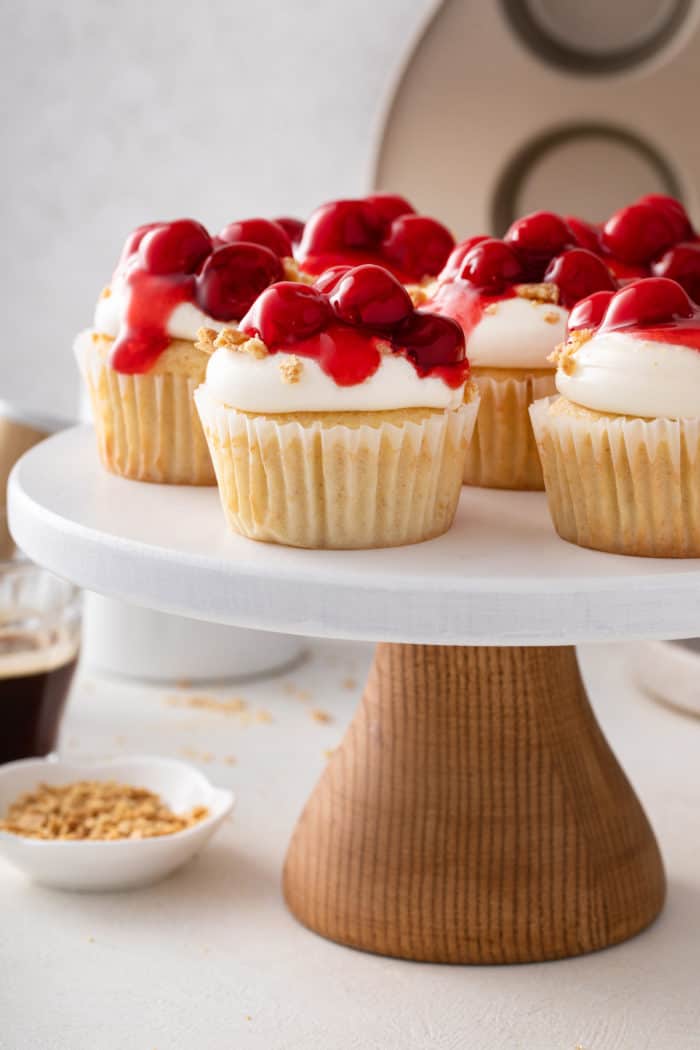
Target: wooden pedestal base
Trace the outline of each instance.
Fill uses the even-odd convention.
[[[379,644],[363,700],[340,748],[334,753],[297,826],[287,857],[283,884],[288,905],[298,920],[327,938],[368,951],[415,960],[460,963],[507,963],[554,959],[592,951],[623,941],[649,924],[661,910],[665,889],[664,873],[654,835],[636,797],[597,725],[581,680],[573,648],[452,647]]]

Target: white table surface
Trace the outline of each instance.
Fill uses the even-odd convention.
[[[278,888],[285,848],[298,813],[356,704],[372,650],[361,643],[312,642],[306,663],[284,676],[222,690],[218,695],[246,699],[244,715],[225,714],[182,704],[187,695],[216,695],[212,689],[174,690],[81,677],[76,684],[64,726],[61,749],[66,755],[91,757],[132,752],[156,752],[193,759],[217,783],[231,786],[238,794],[238,810],[199,858],[166,881],[138,892],[104,895],[65,894],[32,886],[10,868],[0,865],[0,1048],[6,1050],[436,1050],[647,1050],[698,1050],[700,1039],[700,722],[652,703],[628,684],[625,666],[631,647],[590,645],[582,650],[582,665],[602,726],[636,787],[659,836],[669,875],[669,900],[659,922],[638,938],[602,953],[563,962],[504,968],[442,967],[374,957],[336,946],[303,929],[286,911]],[[329,714],[331,722],[316,721],[313,710]]]

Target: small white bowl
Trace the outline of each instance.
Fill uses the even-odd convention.
[[[213,786],[198,770],[181,761],[161,757],[137,756],[94,762],[70,762],[55,758],[19,760],[0,767],[0,814],[4,814],[18,796],[37,787],[40,783],[62,784],[83,780],[111,780],[146,788],[158,794],[175,813],[185,812],[198,805],[207,806],[209,815],[191,827],[172,834],[147,839],[99,840],[38,840],[0,831],[0,856],[37,883],[66,890],[89,891],[123,890],[152,883],[166,876],[188,861],[203,847],[234,805],[234,793]]]

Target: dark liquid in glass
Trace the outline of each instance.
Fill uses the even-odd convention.
[[[55,746],[61,718],[77,662],[77,646],[69,641],[55,636],[49,639],[37,635],[18,633],[0,638],[0,763],[31,757],[47,755]]]

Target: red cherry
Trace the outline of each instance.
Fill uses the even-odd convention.
[[[149,273],[165,275],[180,273],[190,274],[195,272],[200,264],[212,250],[212,241],[206,229],[199,223],[190,219],[183,219],[159,225],[145,234],[140,245],[140,252],[144,267]]]
[[[328,294],[335,288],[341,277],[350,271],[351,267],[348,265],[336,265],[324,270],[313,282],[315,288],[324,293]]]
[[[687,294],[676,281],[665,278],[649,277],[632,282],[616,293],[611,301],[606,313],[604,329],[614,329],[632,327],[645,328],[692,316],[695,311]]]
[[[292,255],[292,247],[291,242],[285,231],[276,222],[262,218],[251,218],[227,224],[219,233],[218,239],[225,243],[248,242],[265,246],[279,257],[287,257]]]
[[[164,224],[157,221],[139,226],[129,234],[122,250],[120,257],[120,263],[127,259],[138,250],[142,241],[146,234],[153,230],[157,229]]]
[[[283,277],[283,268],[279,257],[264,246],[245,242],[226,245],[214,251],[206,261],[197,279],[197,301],[202,310],[211,317],[221,321],[237,320],[243,316],[257,297],[267,286]]]
[[[447,228],[432,218],[411,214],[398,217],[393,221],[381,246],[383,256],[410,278],[419,280],[428,275],[435,275],[441,270],[454,246],[454,238]]]
[[[326,296],[313,287],[297,282],[282,281],[271,286],[260,295],[240,323],[241,330],[251,335],[258,335],[268,347],[283,346],[309,338],[325,328],[332,318],[332,311]]]
[[[606,265],[599,256],[583,248],[573,248],[552,259],[544,275],[545,282],[552,282],[558,285],[560,292],[560,301],[568,310],[581,299],[599,290],[614,290],[617,285]]]
[[[667,195],[659,194],[649,194],[641,198],[637,203],[650,205],[664,214],[673,228],[675,241],[682,241],[692,236],[693,230],[685,208],[677,199]]]
[[[504,239],[515,251],[521,260],[528,279],[540,281],[547,264],[553,256],[557,255],[573,241],[573,235],[566,223],[561,217],[552,212],[540,211],[528,215],[515,221],[506,232]]]
[[[352,268],[338,280],[330,296],[330,301],[338,317],[347,323],[375,328],[392,328],[413,314],[413,304],[407,291],[393,275],[380,266],[366,264]]]
[[[600,229],[593,224],[574,216],[565,216],[564,220],[569,228],[573,236],[574,243],[580,247],[599,254],[601,250],[601,245],[600,241],[601,233]]]
[[[458,243],[450,254],[444,267],[438,276],[439,280],[443,281],[452,279],[458,275],[460,271],[465,257],[470,250],[477,244],[490,239],[488,235],[476,235]]]
[[[365,200],[372,210],[380,227],[384,230],[388,228],[395,219],[403,215],[414,214],[415,210],[404,197],[397,195],[380,193],[367,196]]]
[[[287,235],[292,245],[297,245],[301,241],[305,226],[304,222],[296,218],[284,216],[272,220],[283,229]]]
[[[621,209],[612,216],[605,224],[603,232],[603,244],[610,253],[625,262],[636,263],[647,262],[671,246],[676,238],[674,232],[674,225],[665,212],[648,202],[640,202]]]
[[[700,302],[700,243],[696,241],[677,244],[666,252],[652,267],[655,276],[671,278],[679,283],[695,302]]]
[[[428,370],[435,367],[458,363],[465,360],[465,345],[464,334],[458,323],[449,317],[419,311],[415,311],[395,330],[392,341],[395,349],[406,351],[422,369]]]
[[[366,249],[376,247],[380,235],[380,231],[373,210],[364,200],[341,200],[327,203],[316,209],[306,224],[299,250],[300,257],[350,250]]]
[[[509,285],[522,280],[523,273],[521,263],[512,248],[502,240],[489,238],[481,241],[471,248],[466,255],[459,276],[487,293],[496,294]]]
[[[591,328],[597,328],[602,322],[608,307],[615,293],[609,290],[594,292],[576,304],[569,315],[568,326],[569,331]]]

